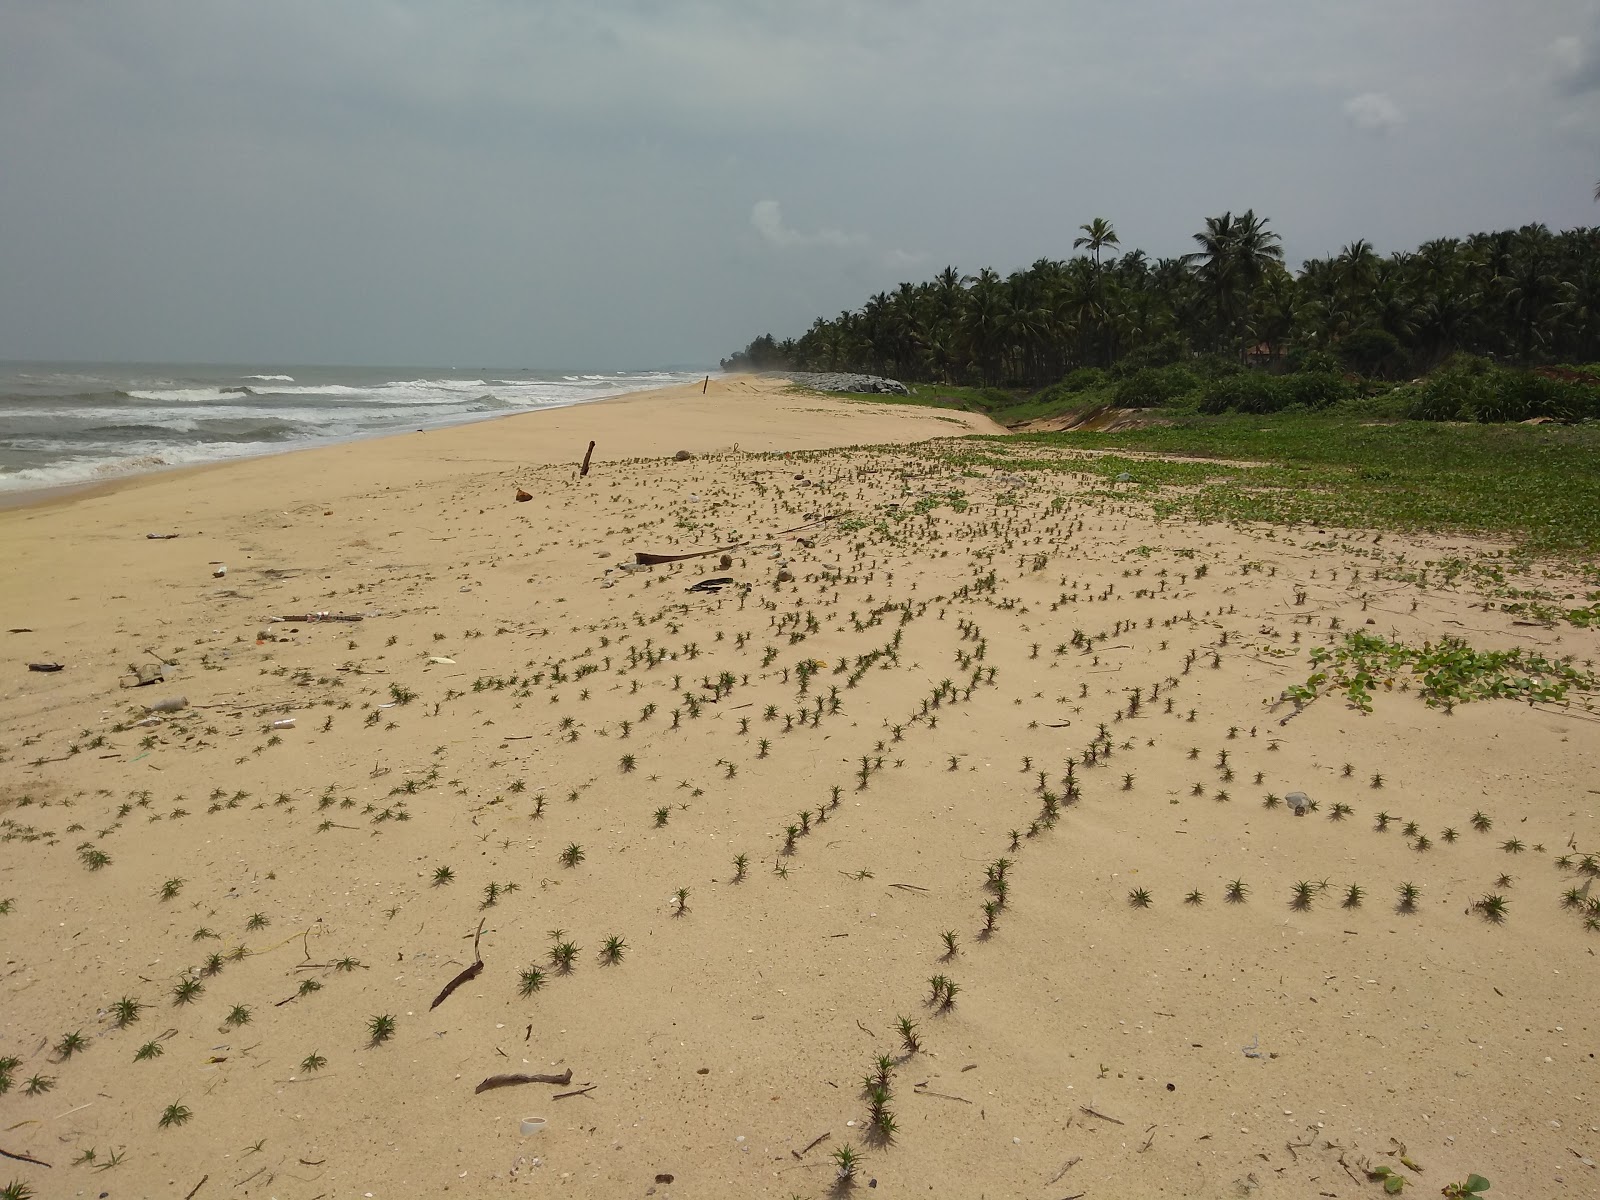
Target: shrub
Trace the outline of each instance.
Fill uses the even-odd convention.
[[[1561,420],[1577,420],[1600,417],[1600,389],[1571,378],[1552,378],[1530,370],[1501,367],[1487,360],[1459,354],[1411,390],[1407,415],[1415,419],[1474,421],[1487,423],[1524,421],[1534,417],[1549,417]]]
[[[1404,359],[1398,338],[1384,329],[1362,328],[1345,335],[1337,344],[1336,351],[1340,360],[1348,369],[1364,375],[1384,374],[1399,367]]]
[[[1302,372],[1273,379],[1274,389],[1287,401],[1282,407],[1296,405],[1310,409],[1321,409],[1351,399],[1355,394],[1355,387],[1336,371]]]
[[[1340,373],[1341,366],[1337,356],[1325,350],[1317,349],[1294,348],[1286,356],[1286,365],[1289,372],[1296,374],[1319,374]]]
[[[1278,407],[1273,387],[1274,379],[1264,374],[1240,373],[1232,376],[1214,379],[1205,386],[1199,406],[1201,412],[1211,414],[1233,411],[1249,413],[1262,413],[1274,411]]]
[[[1111,376],[1121,378],[1132,375],[1143,369],[1167,367],[1190,358],[1190,349],[1185,337],[1176,333],[1168,333],[1156,341],[1139,346],[1115,362],[1108,371]]]
[[[1119,407],[1136,408],[1164,407],[1195,390],[1198,384],[1194,374],[1183,366],[1170,366],[1159,368],[1143,368],[1117,382],[1113,395],[1114,401]]]

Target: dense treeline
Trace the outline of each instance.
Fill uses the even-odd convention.
[[[920,382],[1041,388],[1086,368],[1107,369],[1113,377],[1202,361],[1264,367],[1267,373],[1355,374],[1390,381],[1423,375],[1461,352],[1511,365],[1600,361],[1600,227],[1554,233],[1542,225],[1431,241],[1410,252],[1380,256],[1367,241],[1354,241],[1333,258],[1307,260],[1296,275],[1285,268],[1279,236],[1248,210],[1206,219],[1194,254],[1153,260],[1137,249],[1123,254],[1114,227],[1101,218],[1081,227],[1069,260],[1042,259],[1004,278],[990,268],[965,277],[949,266],[932,280],[872,296],[860,310],[817,320],[801,337],[779,341],[765,334],[722,363],[725,368],[865,371]]]

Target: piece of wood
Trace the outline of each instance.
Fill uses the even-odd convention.
[[[581,1088],[569,1091],[557,1093],[552,1096],[552,1100],[557,1100],[570,1097],[584,1095],[598,1087],[598,1083],[592,1083]]]
[[[1119,1125],[1125,1125],[1124,1121],[1100,1112],[1092,1107],[1079,1105],[1080,1110],[1085,1114]]]
[[[185,1200],[192,1200],[209,1178],[209,1174],[205,1174],[202,1178],[190,1191],[185,1198]]]
[[[596,442],[592,439],[588,445],[582,464],[580,471],[580,477],[586,477],[590,468],[590,462],[592,454],[596,446]]]
[[[795,1150],[791,1149],[791,1154],[797,1159],[801,1158],[812,1149],[832,1135],[831,1131],[827,1131],[817,1137],[801,1150]]]
[[[544,1083],[564,1086],[570,1083],[573,1071],[569,1068],[560,1075],[548,1074],[532,1074],[518,1073],[494,1075],[483,1080],[474,1090],[475,1094],[499,1088],[534,1083]]]
[[[939,1097],[969,1104],[973,1102],[966,1098],[929,1089],[926,1083],[914,1084],[914,1094]]]
[[[0,1156],[14,1160],[26,1162],[48,1168],[53,1165],[23,1153],[11,1152],[0,1148]]]
[[[430,1011],[436,1008],[463,984],[477,977],[484,970],[484,962],[480,959],[462,971],[446,984],[430,1005]]]
[[[1052,1186],[1056,1183],[1073,1167],[1082,1161],[1082,1156],[1073,1156],[1067,1160],[1054,1177],[1048,1181],[1046,1186]]]

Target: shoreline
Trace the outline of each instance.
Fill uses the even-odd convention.
[[[708,408],[725,401],[764,397],[776,408],[793,408],[800,402],[835,416],[870,413],[875,407],[857,400],[789,392],[789,377],[746,373],[711,377],[711,387],[702,395],[701,381],[516,412],[487,414],[477,419],[349,438],[208,462],[175,465],[110,478],[0,493],[0,521],[12,514],[50,509],[82,501],[139,492],[168,483],[210,476],[218,471],[257,476],[273,464],[311,461],[310,456],[345,456],[359,448],[395,446],[422,436],[445,442],[444,451],[460,454],[476,441],[468,431],[503,427],[515,429],[520,440],[531,440],[541,429],[551,433],[576,425],[572,413],[603,414],[626,408],[639,409],[629,417],[660,419],[674,414],[654,411],[663,404],[703,401]],[[948,436],[974,432],[993,433],[1005,431],[982,416],[927,409],[930,418],[965,418],[942,426],[929,424],[925,436]],[[597,439],[595,463],[631,457],[648,457],[631,429],[618,438]],[[538,453],[527,464],[544,466],[581,459],[585,442],[572,452]],[[805,436],[785,438],[781,449],[820,449],[839,445],[838,438],[825,438],[816,446],[805,445]],[[917,413],[916,406],[885,405],[894,419],[908,412]],[[693,446],[668,448],[663,440],[656,448],[665,457],[684,447],[700,454]],[[610,449],[619,439],[629,448],[622,454]],[[760,437],[762,431],[747,424],[749,431]]]
[[[0,488],[0,510],[29,506],[36,502],[159,475],[244,462],[410,434],[481,424],[511,417],[534,415],[553,410],[601,404],[624,398],[650,395],[684,385],[668,385],[664,387],[638,388],[589,399],[558,400],[532,407],[508,411],[464,414],[454,417],[442,417],[413,426],[311,439],[280,445],[265,444],[264,448],[245,453],[192,462],[169,463],[82,479],[47,483],[32,487]]]

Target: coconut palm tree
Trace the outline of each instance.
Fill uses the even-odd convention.
[[[1100,253],[1104,247],[1120,247],[1119,239],[1111,223],[1103,218],[1097,217],[1090,222],[1079,226],[1084,235],[1074,239],[1073,249],[1089,248],[1097,272],[1100,265]]]

